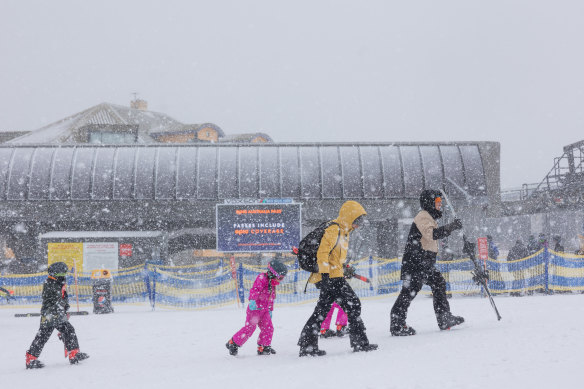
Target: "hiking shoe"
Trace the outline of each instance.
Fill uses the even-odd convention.
[[[39,358],[32,355],[27,352],[26,355],[26,369],[34,369],[43,368],[44,364],[40,361],[37,359]]]
[[[373,351],[378,349],[378,345],[376,344],[368,344],[364,345],[357,345],[353,347],[353,351],[356,352],[366,352]]]
[[[390,332],[392,336],[411,336],[416,334],[416,330],[406,324],[402,324],[404,325],[391,325],[390,330]]]
[[[452,327],[463,323],[464,322],[464,318],[460,316],[455,316],[450,313],[448,313],[444,315],[438,320],[438,325],[441,331],[442,330],[448,330]]]
[[[258,355],[267,355],[276,354],[276,351],[270,346],[264,346],[258,345],[257,352]]]
[[[89,355],[85,353],[81,352],[79,352],[79,349],[77,349],[69,351],[69,360],[70,364],[77,364],[81,361],[89,358]]]
[[[231,339],[226,343],[226,347],[229,351],[229,354],[233,356],[235,356],[238,354],[238,350],[239,346],[238,345],[234,343],[233,339]]]
[[[326,351],[318,349],[318,347],[308,346],[306,347],[302,347],[300,348],[299,357],[308,356],[322,356],[326,355]]]

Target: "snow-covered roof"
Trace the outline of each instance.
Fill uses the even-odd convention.
[[[222,142],[216,144],[130,145],[90,146],[86,145],[0,146],[0,200],[211,200],[266,197],[308,199],[376,199],[417,198],[421,190],[427,188],[444,188],[449,193],[468,196],[484,196],[488,193],[498,193],[500,188],[497,177],[487,181],[488,172],[498,173],[498,144],[493,142],[425,143],[421,144],[411,143],[282,144],[264,143],[231,144]]]
[[[155,142],[149,134],[157,132],[168,131],[173,128],[180,128],[185,125],[165,114],[149,111],[145,111],[108,103],[102,103],[95,106],[19,137],[12,139],[6,143],[21,144],[67,144],[76,143],[75,136],[78,131],[87,126],[96,125],[131,125],[138,126],[138,143],[150,143]]]

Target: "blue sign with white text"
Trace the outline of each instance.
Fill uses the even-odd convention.
[[[217,250],[221,252],[290,252],[293,247],[297,247],[300,240],[301,230],[301,204],[295,203],[248,204],[218,204],[216,208],[217,234]]]

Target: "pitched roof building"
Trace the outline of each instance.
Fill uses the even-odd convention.
[[[180,122],[165,114],[147,110],[147,103],[143,100],[133,100],[130,107],[107,103],[102,103],[43,127],[29,132],[25,132],[5,142],[13,144],[81,144],[85,143],[102,144],[126,144],[137,143],[141,144],[156,143],[225,142],[235,143],[266,142],[273,142],[267,134],[261,133],[243,134],[226,136],[222,129],[213,123],[193,124],[187,124]]]

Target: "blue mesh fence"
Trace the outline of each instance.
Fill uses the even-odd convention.
[[[195,265],[174,267],[149,264],[112,272],[112,299],[114,303],[149,302],[154,306],[182,308],[205,308],[245,302],[251,287],[258,274],[265,271],[265,266],[257,266],[239,263],[232,269],[228,260],[217,259]],[[555,252],[546,248],[528,257],[512,261],[490,259],[482,263],[490,273],[489,287],[493,294],[529,294],[535,292],[584,292],[584,256]],[[401,287],[400,274],[401,261],[397,258],[389,259],[370,257],[351,262],[358,274],[368,278],[371,282],[364,282],[354,278],[349,281],[358,295],[363,298],[387,295],[397,295]],[[306,285],[309,273],[300,269],[295,261],[286,262],[290,272],[277,289],[277,304],[294,304],[317,300],[319,291],[311,284]],[[438,261],[436,266],[447,281],[447,292],[454,296],[479,295],[483,292],[472,280],[473,263],[467,258],[448,261]],[[42,284],[46,278],[46,273],[24,275],[5,275],[0,277],[0,287],[12,291],[14,298],[13,303],[23,305],[41,303]],[[68,275],[68,289],[72,306],[78,301],[82,304],[91,303],[93,281],[89,274]],[[4,305],[8,303],[0,290],[0,304]],[[430,294],[430,289],[425,285],[421,294]]]

